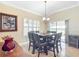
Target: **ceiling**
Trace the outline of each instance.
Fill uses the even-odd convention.
[[[1,3],[2,3],[12,6],[22,9],[28,11],[35,13],[39,15],[44,16],[45,12],[45,5],[44,1],[3,1],[5,2],[0,2]],[[79,4],[79,2],[77,1],[47,1],[47,16],[48,16],[60,10],[64,10],[63,9],[71,7],[76,5]]]

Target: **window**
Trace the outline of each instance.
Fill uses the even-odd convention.
[[[24,30],[25,36],[27,32],[32,31],[39,31],[40,26],[39,21],[34,20],[30,20],[24,19]]]
[[[62,32],[62,38],[61,36],[62,41],[66,41],[64,40],[65,38],[65,21],[57,21],[57,33]]]
[[[65,37],[65,21],[59,21],[55,22],[51,23],[53,22],[49,22],[48,29],[48,31],[56,31],[58,33],[62,32],[62,37],[60,37],[64,40],[61,41],[64,41]]]
[[[25,41],[27,39],[28,42],[28,32],[31,31],[39,31],[40,26],[39,21],[35,20],[30,20],[24,19],[24,37]]]
[[[39,23],[38,25],[39,22],[35,20],[32,20],[28,21],[28,31],[39,31]]]
[[[54,23],[50,22],[48,26],[48,31],[56,31],[56,22],[52,22]]]

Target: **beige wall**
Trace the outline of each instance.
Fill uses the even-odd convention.
[[[70,9],[67,9],[63,11],[56,13],[50,16],[52,22],[62,20],[69,20],[69,34],[78,35],[79,35],[79,6],[77,6]]]
[[[25,42],[25,40],[23,38],[23,21],[25,18],[28,19],[36,20],[40,21],[40,25],[41,23],[40,28],[41,30],[39,31],[43,32],[45,30],[44,26],[45,28],[45,23],[43,23],[41,19],[42,17],[31,13],[29,12],[23,11],[16,8],[15,8],[1,4],[0,5],[0,12],[10,14],[15,15],[19,18],[17,20],[18,24],[17,22],[18,26],[17,24],[18,28],[18,30],[14,32],[0,32],[0,37],[7,36],[5,35],[10,35],[15,38],[13,39],[20,43]],[[0,40],[1,40],[1,39],[0,38]]]
[[[6,35],[10,35],[14,37],[14,41],[15,39],[16,41],[21,43],[27,41],[23,39],[23,21],[25,18],[28,19],[36,20],[40,21],[40,32],[46,32],[47,30],[47,23],[45,23],[42,21],[42,17],[31,13],[29,12],[23,11],[16,8],[15,8],[1,4],[0,5],[0,12],[7,13],[8,14],[17,15],[18,19],[18,31],[12,32],[0,32],[0,37],[2,37]],[[56,21],[69,19],[69,32],[70,34],[79,35],[79,25],[78,27],[79,23],[79,7],[78,6],[76,7],[62,11],[54,14],[50,16],[52,22]],[[0,40],[1,40],[1,39],[0,38]]]

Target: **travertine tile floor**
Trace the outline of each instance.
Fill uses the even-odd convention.
[[[62,43],[62,50],[59,54],[58,57],[79,57],[79,49],[77,48],[72,47],[67,45],[68,44]],[[37,57],[38,54],[36,50],[35,54],[33,54],[31,53],[32,49],[29,51],[28,50],[28,43],[27,45],[23,45],[23,49],[29,54],[30,54],[30,57]],[[44,53],[41,53],[40,57],[53,57],[53,52],[49,51],[48,54],[49,55],[45,55]]]
[[[38,55],[37,51],[35,51],[35,54],[32,54],[32,47],[30,51],[28,51],[28,44],[26,44],[22,46],[25,52],[30,54],[30,57],[37,57]],[[65,43],[60,44],[62,45],[62,50],[58,55],[58,57],[64,57],[65,55]],[[49,51],[47,56],[45,53],[42,53],[41,52],[40,57],[53,57],[53,52],[51,51]]]
[[[66,51],[67,51],[66,55],[70,57],[79,57],[79,48],[72,47],[68,46]]]
[[[28,51],[28,44],[26,44],[21,46],[17,45],[17,46],[15,50],[13,50],[15,51],[11,53],[6,55],[3,55],[3,52],[2,52],[0,48],[0,57],[37,57],[38,54],[36,50],[35,54],[33,54],[31,53],[32,49],[32,47],[30,51]],[[64,43],[62,43],[62,50],[58,55],[58,57],[79,57],[79,49],[77,48],[71,47],[69,46]],[[45,53],[41,53],[40,57],[53,57],[53,52],[49,51],[47,56]],[[0,47],[1,49],[2,44],[1,42]]]

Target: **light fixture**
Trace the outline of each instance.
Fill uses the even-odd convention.
[[[43,18],[43,21],[49,21],[51,19],[47,17],[46,12],[46,5],[47,1],[43,1],[45,2],[45,14]]]

